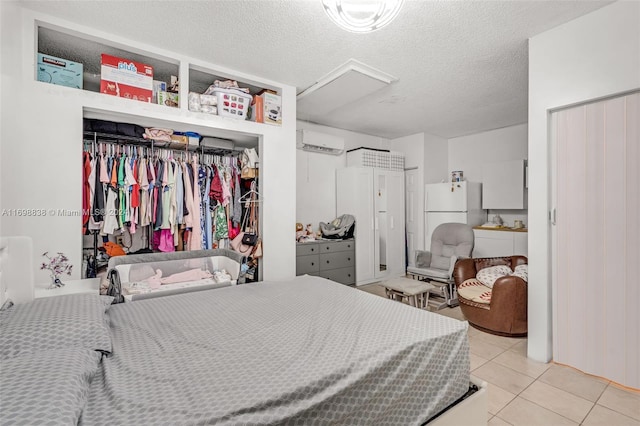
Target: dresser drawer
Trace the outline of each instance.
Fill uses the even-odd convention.
[[[329,253],[347,251],[353,251],[355,247],[355,240],[345,240],[347,241],[323,242],[319,244],[320,249],[320,253]]]
[[[355,257],[354,253],[350,252],[337,252],[333,253],[322,253],[320,256],[320,271],[324,270],[340,268],[347,267],[353,267],[355,264]]]
[[[340,283],[349,285],[355,283],[355,268],[351,267],[343,268],[334,269],[330,270],[320,271],[320,276]]]
[[[318,272],[320,263],[319,255],[315,255],[303,256],[296,256],[296,275],[300,275],[307,274],[313,272]]]
[[[304,256],[308,255],[317,254],[320,252],[320,245],[314,242],[309,242],[311,243],[298,243],[296,247],[296,255],[299,256]]]

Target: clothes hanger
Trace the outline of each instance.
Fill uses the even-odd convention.
[[[258,203],[262,201],[259,193],[256,189],[256,184],[255,180],[251,182],[250,190],[241,197],[240,200],[241,202],[250,203]],[[254,194],[256,197],[256,199],[253,199]],[[250,197],[249,201],[246,197]]]

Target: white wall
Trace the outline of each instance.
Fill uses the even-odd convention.
[[[462,170],[467,181],[482,182],[482,171],[484,163],[502,161],[528,159],[527,144],[527,123],[513,126],[507,127],[470,135],[449,139],[448,146],[449,171]]]
[[[403,153],[405,160],[405,169],[414,168],[424,169],[424,164],[423,160],[425,155],[425,133],[419,133],[417,134],[411,135],[391,140],[390,143],[391,150]]]
[[[526,123],[507,127],[470,135],[449,139],[448,146],[449,171],[462,170],[464,174],[464,178],[469,181],[482,182],[482,171],[484,163],[528,159],[528,128]],[[489,220],[494,215],[499,214],[507,225],[513,225],[514,220],[521,220],[527,225],[527,210],[488,210]]]
[[[337,216],[349,212],[336,212],[336,190],[335,169],[346,167],[346,150],[362,147],[381,149],[389,149],[389,141],[386,139],[368,135],[301,121],[297,121],[297,130],[309,130],[341,137],[345,142],[345,153],[338,156],[309,152],[300,150],[296,150],[296,221],[305,225],[311,223],[316,232],[319,227],[319,222],[329,222]]]
[[[116,35],[97,32],[82,25],[39,14],[2,3],[2,31],[8,26],[11,30],[11,37],[2,36],[2,55],[7,51],[16,54],[11,62],[2,61],[2,134],[1,195],[3,208],[58,209],[78,210],[81,206],[81,180],[82,120],[85,109],[98,110],[130,122],[146,125],[153,123],[169,128],[173,124],[186,123],[186,127],[207,135],[213,125],[229,131],[255,134],[260,140],[261,169],[260,190],[264,202],[261,207],[264,248],[263,279],[287,279],[295,277],[295,117],[296,113],[295,88],[215,66],[155,47],[120,38]],[[201,115],[70,88],[38,82],[34,79],[35,46],[34,23],[38,19],[125,46],[186,62],[194,62],[206,68],[217,69],[244,81],[282,88],[283,104],[283,126],[271,126]],[[79,278],[81,261],[81,223],[79,217],[57,217],[48,215],[43,217],[3,217],[2,235],[23,235],[32,237],[34,244],[34,265],[39,265],[43,251],[65,252],[75,267],[73,278]],[[46,274],[38,269],[35,276],[36,283],[47,281]]]
[[[412,217],[416,218],[415,223],[416,229],[414,229],[415,247],[416,250],[425,250],[424,231],[424,222],[423,218],[424,212],[424,180],[425,168],[424,164],[425,152],[425,133],[417,134],[391,140],[390,143],[393,151],[403,152],[405,160],[405,170],[411,169],[415,169],[415,180],[419,182],[419,186],[416,190],[413,206],[411,206],[407,200],[406,179],[405,182],[405,209],[413,208]],[[408,263],[413,265],[414,253],[408,253]],[[406,211],[407,218],[410,212]]]
[[[549,163],[548,118],[549,110],[593,99],[640,88],[640,2],[619,1],[568,23],[531,38],[529,44],[529,270],[528,356],[539,361],[549,361],[552,355],[552,299],[549,250],[550,241],[547,214],[549,210]]]
[[[424,183],[437,183],[443,181],[448,181],[450,178],[448,167],[448,143],[446,138],[424,133],[424,140],[425,145],[424,154]]]
[[[0,182],[9,182],[10,176],[3,171],[2,163],[9,152],[4,148],[9,146],[8,127],[5,123],[17,122],[18,114],[14,106],[19,94],[17,82],[20,78],[21,68],[20,58],[21,38],[14,35],[20,32],[20,10],[16,2],[0,2],[0,119]],[[0,215],[0,235],[8,235],[4,232],[5,224],[4,217]],[[0,197],[0,209],[5,207],[3,197]],[[6,65],[11,63],[11,67]]]

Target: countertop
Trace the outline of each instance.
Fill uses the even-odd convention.
[[[514,228],[502,226],[498,227],[492,227],[476,226],[472,228],[474,229],[481,230],[493,231],[514,232],[528,232],[528,228]]]

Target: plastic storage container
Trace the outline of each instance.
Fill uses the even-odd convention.
[[[252,97],[248,94],[239,90],[233,89],[227,89],[217,88],[212,91],[217,96],[217,105],[218,115],[230,117],[238,119],[246,119],[247,115],[252,99]]]

